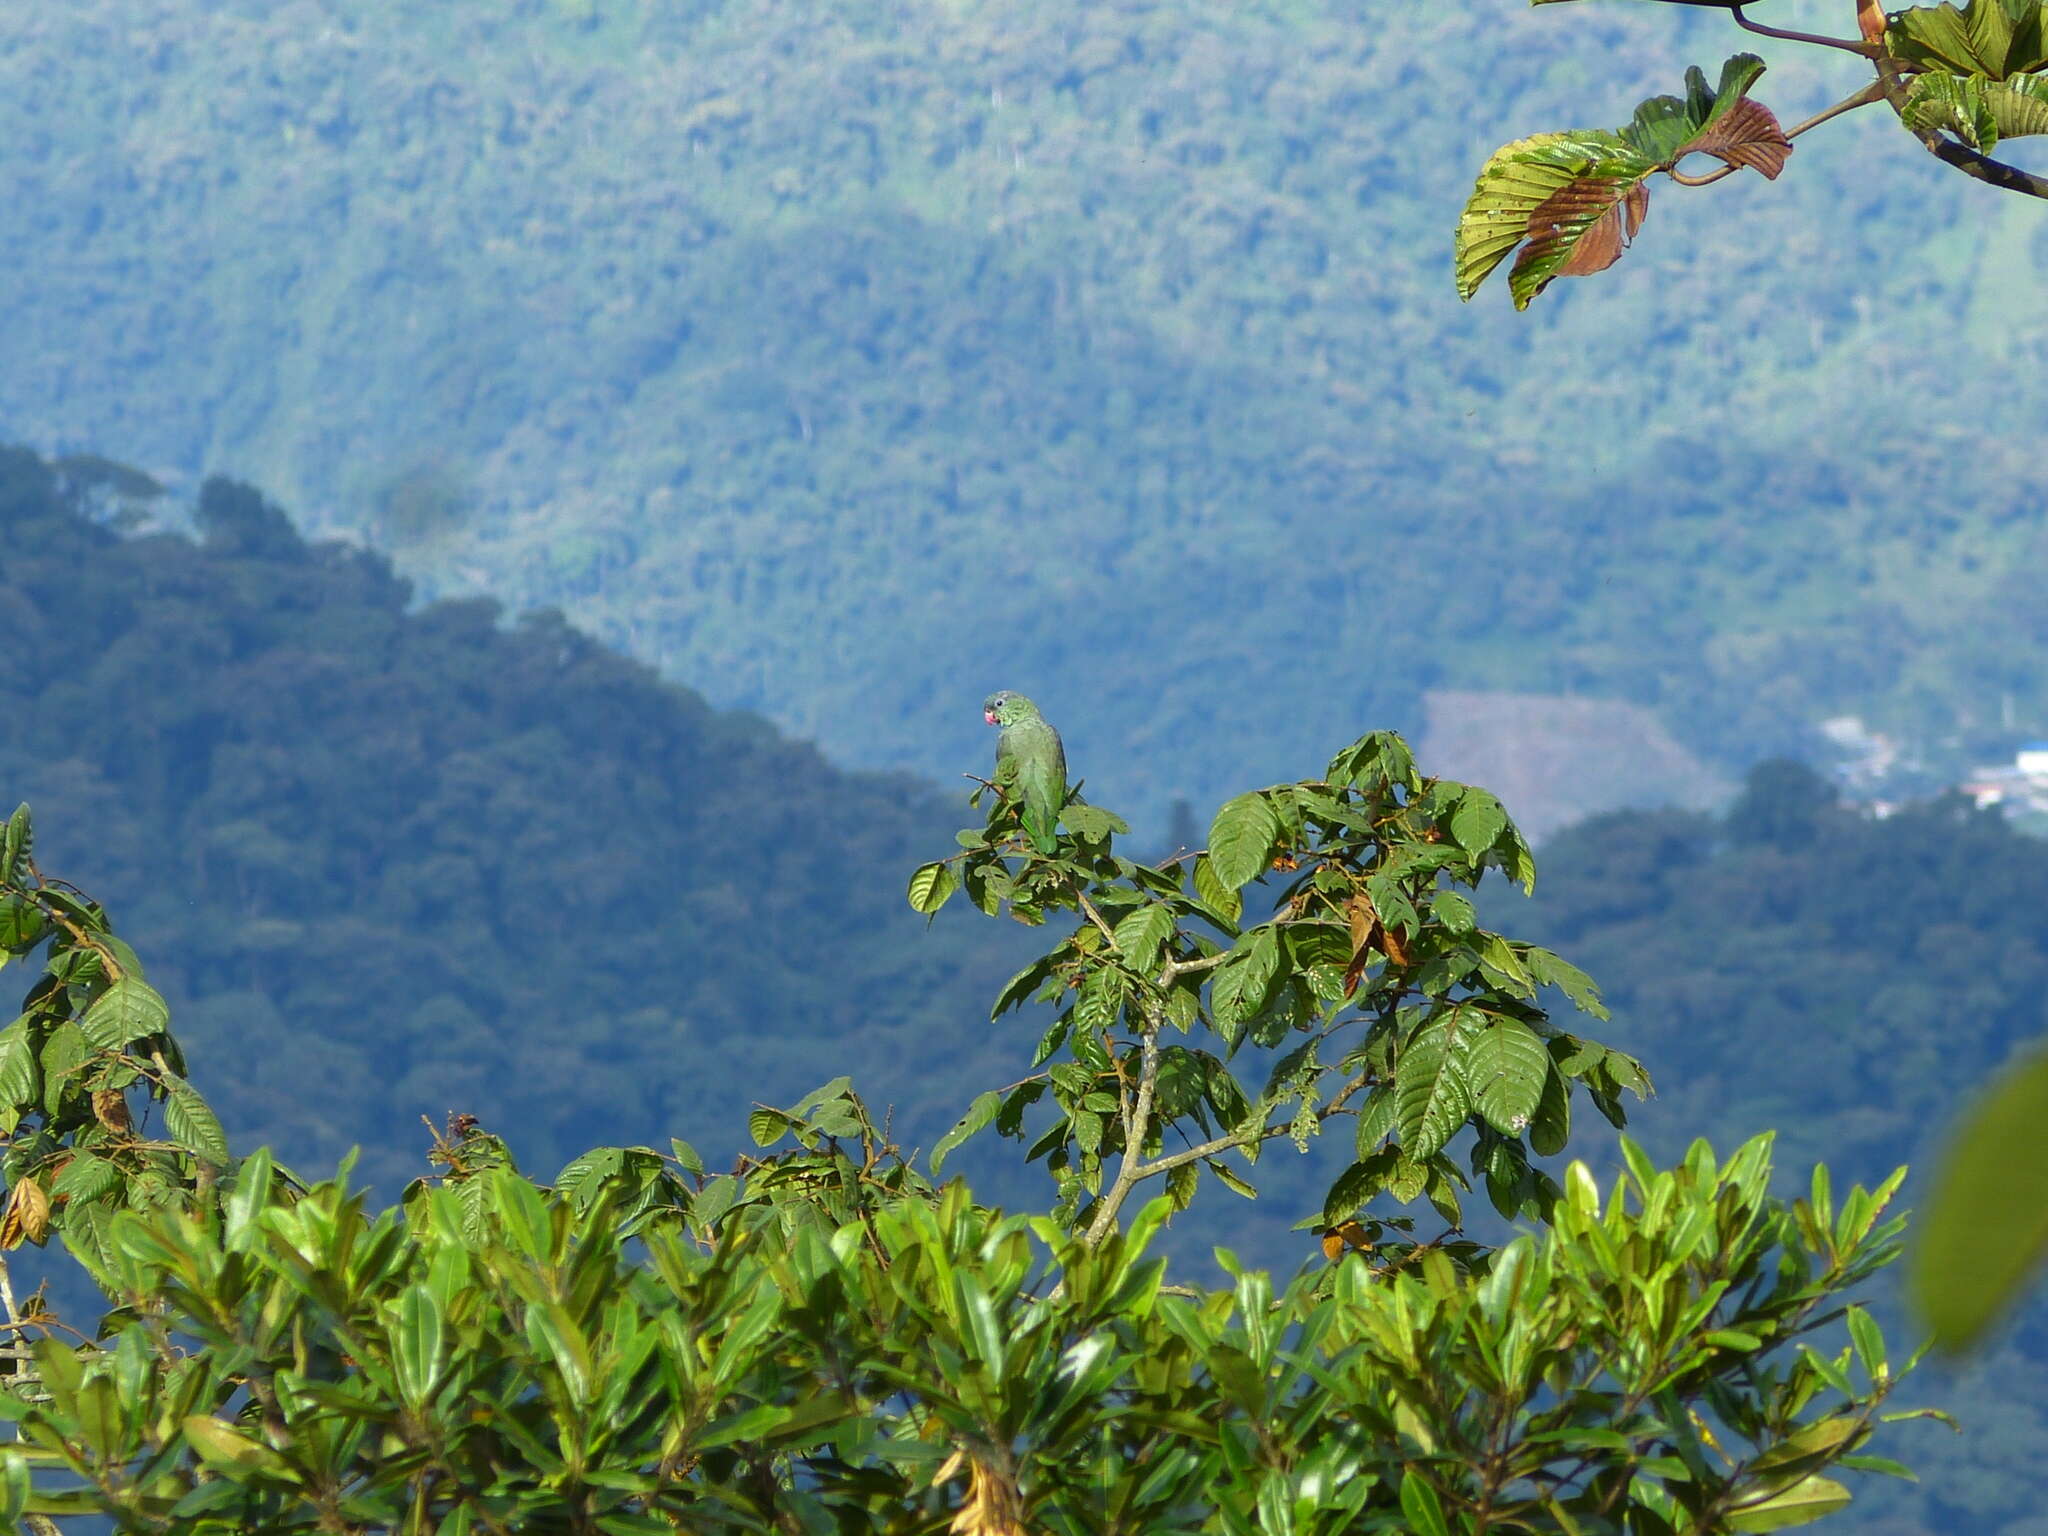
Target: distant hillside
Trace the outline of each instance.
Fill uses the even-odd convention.
[[[1676,805],[1692,809],[1713,808],[1728,799],[1734,788],[1682,747],[1649,710],[1620,701],[1499,692],[1432,690],[1423,696],[1424,728],[1417,748],[1432,774],[1486,786],[1515,809],[1516,822],[1533,842],[1597,814],[1634,806]]]
[[[541,1177],[590,1145],[700,1138],[708,1156],[739,1146],[750,1102],[784,1103],[843,1070],[914,1140],[931,1140],[1008,1060],[983,1026],[989,999],[1013,969],[1022,931],[952,913],[929,931],[901,898],[908,869],[948,849],[966,809],[903,777],[847,774],[752,716],[718,711],[544,612],[510,622],[486,600],[408,608],[409,591],[380,557],[335,543],[305,544],[282,513],[243,485],[213,480],[199,498],[204,542],[166,535],[123,540],[81,515],[94,501],[28,453],[0,449],[0,626],[11,639],[0,675],[0,795],[35,808],[42,864],[103,900],[169,1000],[201,1081],[242,1148],[264,1141],[317,1170],[356,1143],[385,1194],[424,1168],[421,1118],[468,1110],[503,1131]]]
[[[1562,284],[1522,318],[1494,291],[1466,309],[1452,298],[1448,236],[1476,166],[1499,141],[1540,129],[1624,121],[1637,99],[1755,39],[1681,7],[1257,3],[891,0],[508,0],[488,5],[80,0],[0,16],[0,432],[52,449],[115,445],[190,492],[209,469],[261,482],[319,530],[372,533],[429,594],[490,590],[515,607],[548,603],[724,704],[754,708],[848,762],[947,775],[980,747],[973,704],[993,686],[1027,687],[1058,721],[1094,787],[1142,813],[1292,772],[1365,720],[1416,728],[1425,688],[1498,689],[1633,701],[1723,772],[1806,741],[1813,721],[1846,711],[1959,759],[2010,699],[2023,729],[2048,726],[2048,640],[2034,595],[2046,546],[2030,441],[2001,435],[2048,409],[2033,349],[2048,311],[2036,270],[2041,208],[1945,174],[1886,121],[1851,119],[1802,140],[1784,179],[1659,191],[1639,245],[1596,284]],[[1758,89],[1792,117],[1853,87],[1855,62],[1786,57]]]

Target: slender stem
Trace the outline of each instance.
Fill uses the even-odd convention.
[[[1115,1181],[1099,1207],[1083,1238],[1090,1247],[1098,1244],[1114,1227],[1118,1211],[1132,1189],[1145,1174],[1141,1171],[1144,1142],[1149,1131],[1160,1061],[1158,1037],[1165,1020],[1159,1008],[1148,1003],[1141,1043],[1140,1075],[1135,1099],[1126,1123],[1123,1157]]]
[[[1749,20],[1743,13],[1743,5],[1738,4],[1728,7],[1731,15],[1739,26],[1754,33],[1778,39],[1834,48],[1871,58],[1882,55],[1881,45],[1860,40],[1847,40],[1776,28]]]
[[[1785,131],[1785,138],[1792,139],[1835,117],[1883,99],[1885,94],[1881,83],[1873,83]],[[1675,181],[1683,185],[1695,187],[1709,185],[1735,173],[1741,166],[1728,163],[1705,175],[1692,176],[1671,167],[1666,173]]]
[[[1113,953],[1116,949],[1114,931],[1086,896],[1077,892],[1076,898],[1081,909],[1090,921],[1110,943]]]

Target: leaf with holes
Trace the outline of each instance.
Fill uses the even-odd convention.
[[[1541,248],[1533,259],[1526,250],[1509,277],[1515,307],[1522,308],[1569,264],[1595,224],[1619,207],[1616,224],[1596,238],[1583,260],[1591,263],[1605,248],[1599,243],[1628,225],[1632,200],[1634,221],[1639,225],[1643,206],[1634,193],[1656,166],[1619,135],[1596,129],[1531,136],[1500,148],[1483,167],[1457,226],[1455,245],[1457,292],[1468,300],[1494,268],[1524,241],[1542,240]]]

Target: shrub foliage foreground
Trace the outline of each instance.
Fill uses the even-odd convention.
[[[692,1147],[597,1149],[542,1186],[519,1174],[505,1142],[460,1117],[397,1208],[372,1214],[348,1174],[308,1187],[259,1151],[237,1159],[183,1070],[162,1004],[96,904],[36,868],[25,808],[8,825],[0,889],[9,955],[46,954],[21,1018],[0,1035],[7,1247],[59,1237],[115,1302],[90,1341],[7,1292],[16,1336],[0,1482],[8,1520],[47,1532],[72,1517],[111,1516],[121,1530],[199,1532],[1153,1532],[1661,1533],[1777,1530],[1841,1508],[1844,1471],[1904,1471],[1868,1448],[1896,1379],[1877,1326],[1845,1294],[1895,1255],[1894,1179],[1834,1201],[1824,1169],[1793,1205],[1771,1197],[1768,1140],[1658,1170],[1629,1142],[1610,1188],[1578,1161],[1554,1179],[1530,1160],[1558,1153],[1574,1093],[1619,1119],[1618,1088],[1648,1086],[1629,1059],[1552,1026],[1537,999],[1551,981],[1597,1012],[1597,994],[1557,957],[1482,930],[1462,895],[1491,866],[1528,879],[1529,852],[1491,795],[1419,776],[1397,737],[1370,736],[1339,754],[1325,777],[1232,800],[1201,852],[1146,868],[1115,854],[1116,818],[1073,799],[1050,852],[1018,836],[1016,807],[997,792],[986,825],[912,879],[912,903],[933,911],[953,889],[1033,923],[1075,920],[998,1001],[999,1013],[1035,991],[1055,1012],[1027,1078],[977,1100],[947,1144],[992,1124],[1048,1163],[1057,1187],[1048,1215],[1003,1215],[902,1157],[843,1078],[752,1125],[763,1152],[712,1174]],[[1284,1287],[1219,1250],[1226,1288],[1171,1283],[1155,1239],[1207,1172],[1236,1190],[1268,1141],[1318,1137],[1344,1123],[1357,1151],[1314,1214],[1323,1257]],[[1529,1229],[1493,1250],[1461,1235],[1458,1192],[1474,1185]],[[1251,922],[1242,890],[1279,874],[1290,880]],[[1426,1240],[1397,1208],[1426,1202],[1446,1225]]]

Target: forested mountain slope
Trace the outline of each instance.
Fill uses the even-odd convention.
[[[1612,123],[1741,35],[1679,8],[1134,1],[511,0],[455,7],[85,0],[1,17],[0,433],[48,448],[113,446],[191,490],[207,469],[263,483],[318,530],[373,533],[429,593],[490,590],[516,606],[548,602],[723,704],[752,706],[849,762],[945,773],[976,748],[963,697],[1023,685],[1060,721],[1092,786],[1140,813],[1294,771],[1363,720],[1415,728],[1425,687],[1616,695],[1656,708],[1685,745],[1734,770],[1846,708],[1933,742],[2001,715],[2048,724],[2039,604],[2026,600],[2044,550],[2030,450],[1995,433],[2044,413],[2040,208],[1946,175],[1887,123],[1855,117],[1803,139],[1784,178],[1660,191],[1640,244],[1596,286],[1559,285],[1530,316],[1451,295],[1449,233],[1477,165],[1504,138],[1581,122]],[[1789,121],[1855,84],[1789,58],[1758,89]],[[1791,3],[1773,18],[1832,26],[1833,12]],[[1223,737],[1210,721],[1257,717],[1260,730]],[[1893,430],[1940,401],[1938,429]]]
[[[586,1145],[692,1137],[713,1158],[741,1144],[743,1111],[847,1070],[911,1143],[928,1144],[978,1090],[1020,1075],[1043,1019],[981,1020],[1033,934],[950,907],[929,930],[901,901],[906,869],[948,850],[965,811],[956,793],[906,778],[848,773],[748,716],[716,711],[546,613],[511,621],[478,600],[415,607],[380,556],[305,540],[252,489],[217,480],[200,496],[202,542],[162,534],[123,538],[85,513],[120,509],[30,453],[0,453],[0,625],[11,640],[0,676],[0,793],[34,804],[42,863],[104,899],[170,999],[200,1079],[239,1147],[266,1140],[314,1170],[361,1141],[368,1173],[387,1191],[422,1169],[420,1114],[481,1113],[540,1177]],[[1759,768],[1725,819],[1673,811],[1608,816],[1562,833],[1543,850],[1535,899],[1496,898],[1488,922],[1554,947],[1598,978],[1615,1010],[1610,1036],[1651,1068],[1661,1092],[1632,1111],[1632,1131],[1666,1157],[1700,1134],[1723,1146],[1775,1127],[1786,1170],[1825,1158],[1847,1179],[1929,1161],[1969,1091],[2048,1025],[2048,880],[2037,843],[1953,800],[1873,821],[1843,810],[1805,769]],[[1954,1406],[1970,1432],[1912,1455],[1929,1489],[1858,1501],[1857,1530],[2034,1534],[2037,1459],[2048,1454],[2047,1339],[2038,1307],[1958,1384],[1930,1382],[1915,1397]],[[1227,1240],[1284,1271],[1313,1248],[1286,1223],[1320,1192],[1315,1163],[1277,1148],[1260,1164],[1265,1200],[1176,1225],[1185,1253]],[[1595,1118],[1575,1148],[1605,1167],[1611,1133]],[[1043,1198],[1035,1171],[990,1194]]]
[[[750,1102],[785,1103],[841,1071],[927,1140],[958,1114],[961,1076],[989,1075],[986,1003],[1014,967],[1012,929],[951,914],[929,932],[900,896],[906,870],[950,849],[964,810],[905,777],[847,774],[752,716],[719,712],[544,612],[507,625],[493,602],[465,599],[408,611],[408,589],[376,554],[301,540],[283,514],[245,486],[214,480],[200,498],[204,543],[169,535],[122,540],[81,516],[63,481],[31,454],[0,450],[0,626],[11,639],[0,675],[0,793],[35,808],[43,866],[102,899],[151,968],[238,1147],[265,1142],[316,1169],[361,1143],[367,1172],[388,1195],[425,1168],[422,1117],[465,1111],[504,1131],[542,1177],[587,1146],[701,1137],[708,1152],[738,1146]]]

